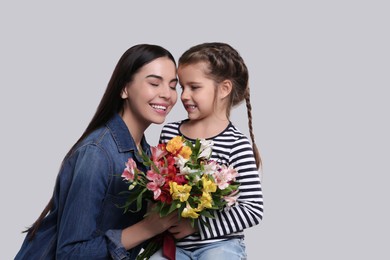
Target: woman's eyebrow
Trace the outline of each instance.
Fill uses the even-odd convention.
[[[156,78],[161,80],[164,79],[160,76],[152,74],[148,75],[144,78]]]
[[[163,77],[153,74],[149,74],[151,75],[147,75],[146,78],[155,78],[161,80],[163,80]],[[174,78],[169,81],[171,82],[178,82],[178,78]]]

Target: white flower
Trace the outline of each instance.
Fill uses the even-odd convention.
[[[216,161],[212,160],[210,161],[206,164],[204,166],[204,174],[208,174],[210,175],[215,173],[213,172],[216,172],[219,166]]]
[[[180,174],[182,174],[186,175],[191,173],[192,172],[191,168],[190,168],[187,166],[184,167],[180,169]]]
[[[180,155],[179,154],[176,158],[175,156],[175,163],[180,170],[180,172],[182,172],[185,166],[185,165],[188,161],[189,160],[184,158]]]
[[[204,158],[208,159],[211,155],[212,152],[212,148],[213,144],[214,144],[212,140],[208,140],[202,139],[200,141],[201,145],[200,149],[200,153],[198,157],[199,158]]]

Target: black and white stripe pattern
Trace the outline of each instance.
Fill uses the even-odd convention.
[[[238,203],[229,210],[214,213],[215,219],[201,217],[208,223],[210,227],[201,225],[199,234],[195,234],[187,237],[177,242],[177,246],[186,249],[195,249],[209,243],[228,239],[234,237],[244,237],[243,230],[253,226],[259,224],[263,215],[263,199],[259,172],[256,167],[253,151],[250,143],[247,137],[240,132],[231,122],[228,127],[219,135],[210,139],[215,143],[212,149],[211,159],[216,161],[220,164],[231,165],[238,171],[238,177],[235,179],[240,182]],[[160,137],[160,142],[165,143],[177,135],[183,135],[179,129],[180,125],[183,121],[166,124],[163,128]],[[186,137],[190,141],[196,141]]]

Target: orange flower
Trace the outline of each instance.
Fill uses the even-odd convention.
[[[183,145],[183,138],[181,136],[177,136],[168,141],[168,142],[166,146],[166,150],[171,153],[173,154],[177,154],[182,147]]]
[[[166,150],[172,154],[177,155],[179,154],[181,156],[185,159],[189,159],[189,158],[192,153],[192,149],[184,144],[184,138],[181,136],[177,136],[168,141],[168,142],[166,146]]]
[[[192,152],[191,148],[187,146],[183,146],[182,149],[181,149],[179,154],[185,159],[189,159],[191,154],[192,154]]]

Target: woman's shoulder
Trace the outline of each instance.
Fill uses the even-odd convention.
[[[102,143],[105,139],[110,137],[109,130],[107,127],[103,126],[93,131],[82,140],[80,144],[83,145],[94,145]]]
[[[109,142],[110,144],[110,141],[107,142],[107,139],[112,139],[112,138],[109,133],[109,130],[105,127],[100,127],[89,134],[75,146],[72,152],[69,156],[82,153],[90,152],[97,153],[105,153],[104,150],[107,150],[106,147]],[[112,140],[111,143],[113,142]]]

